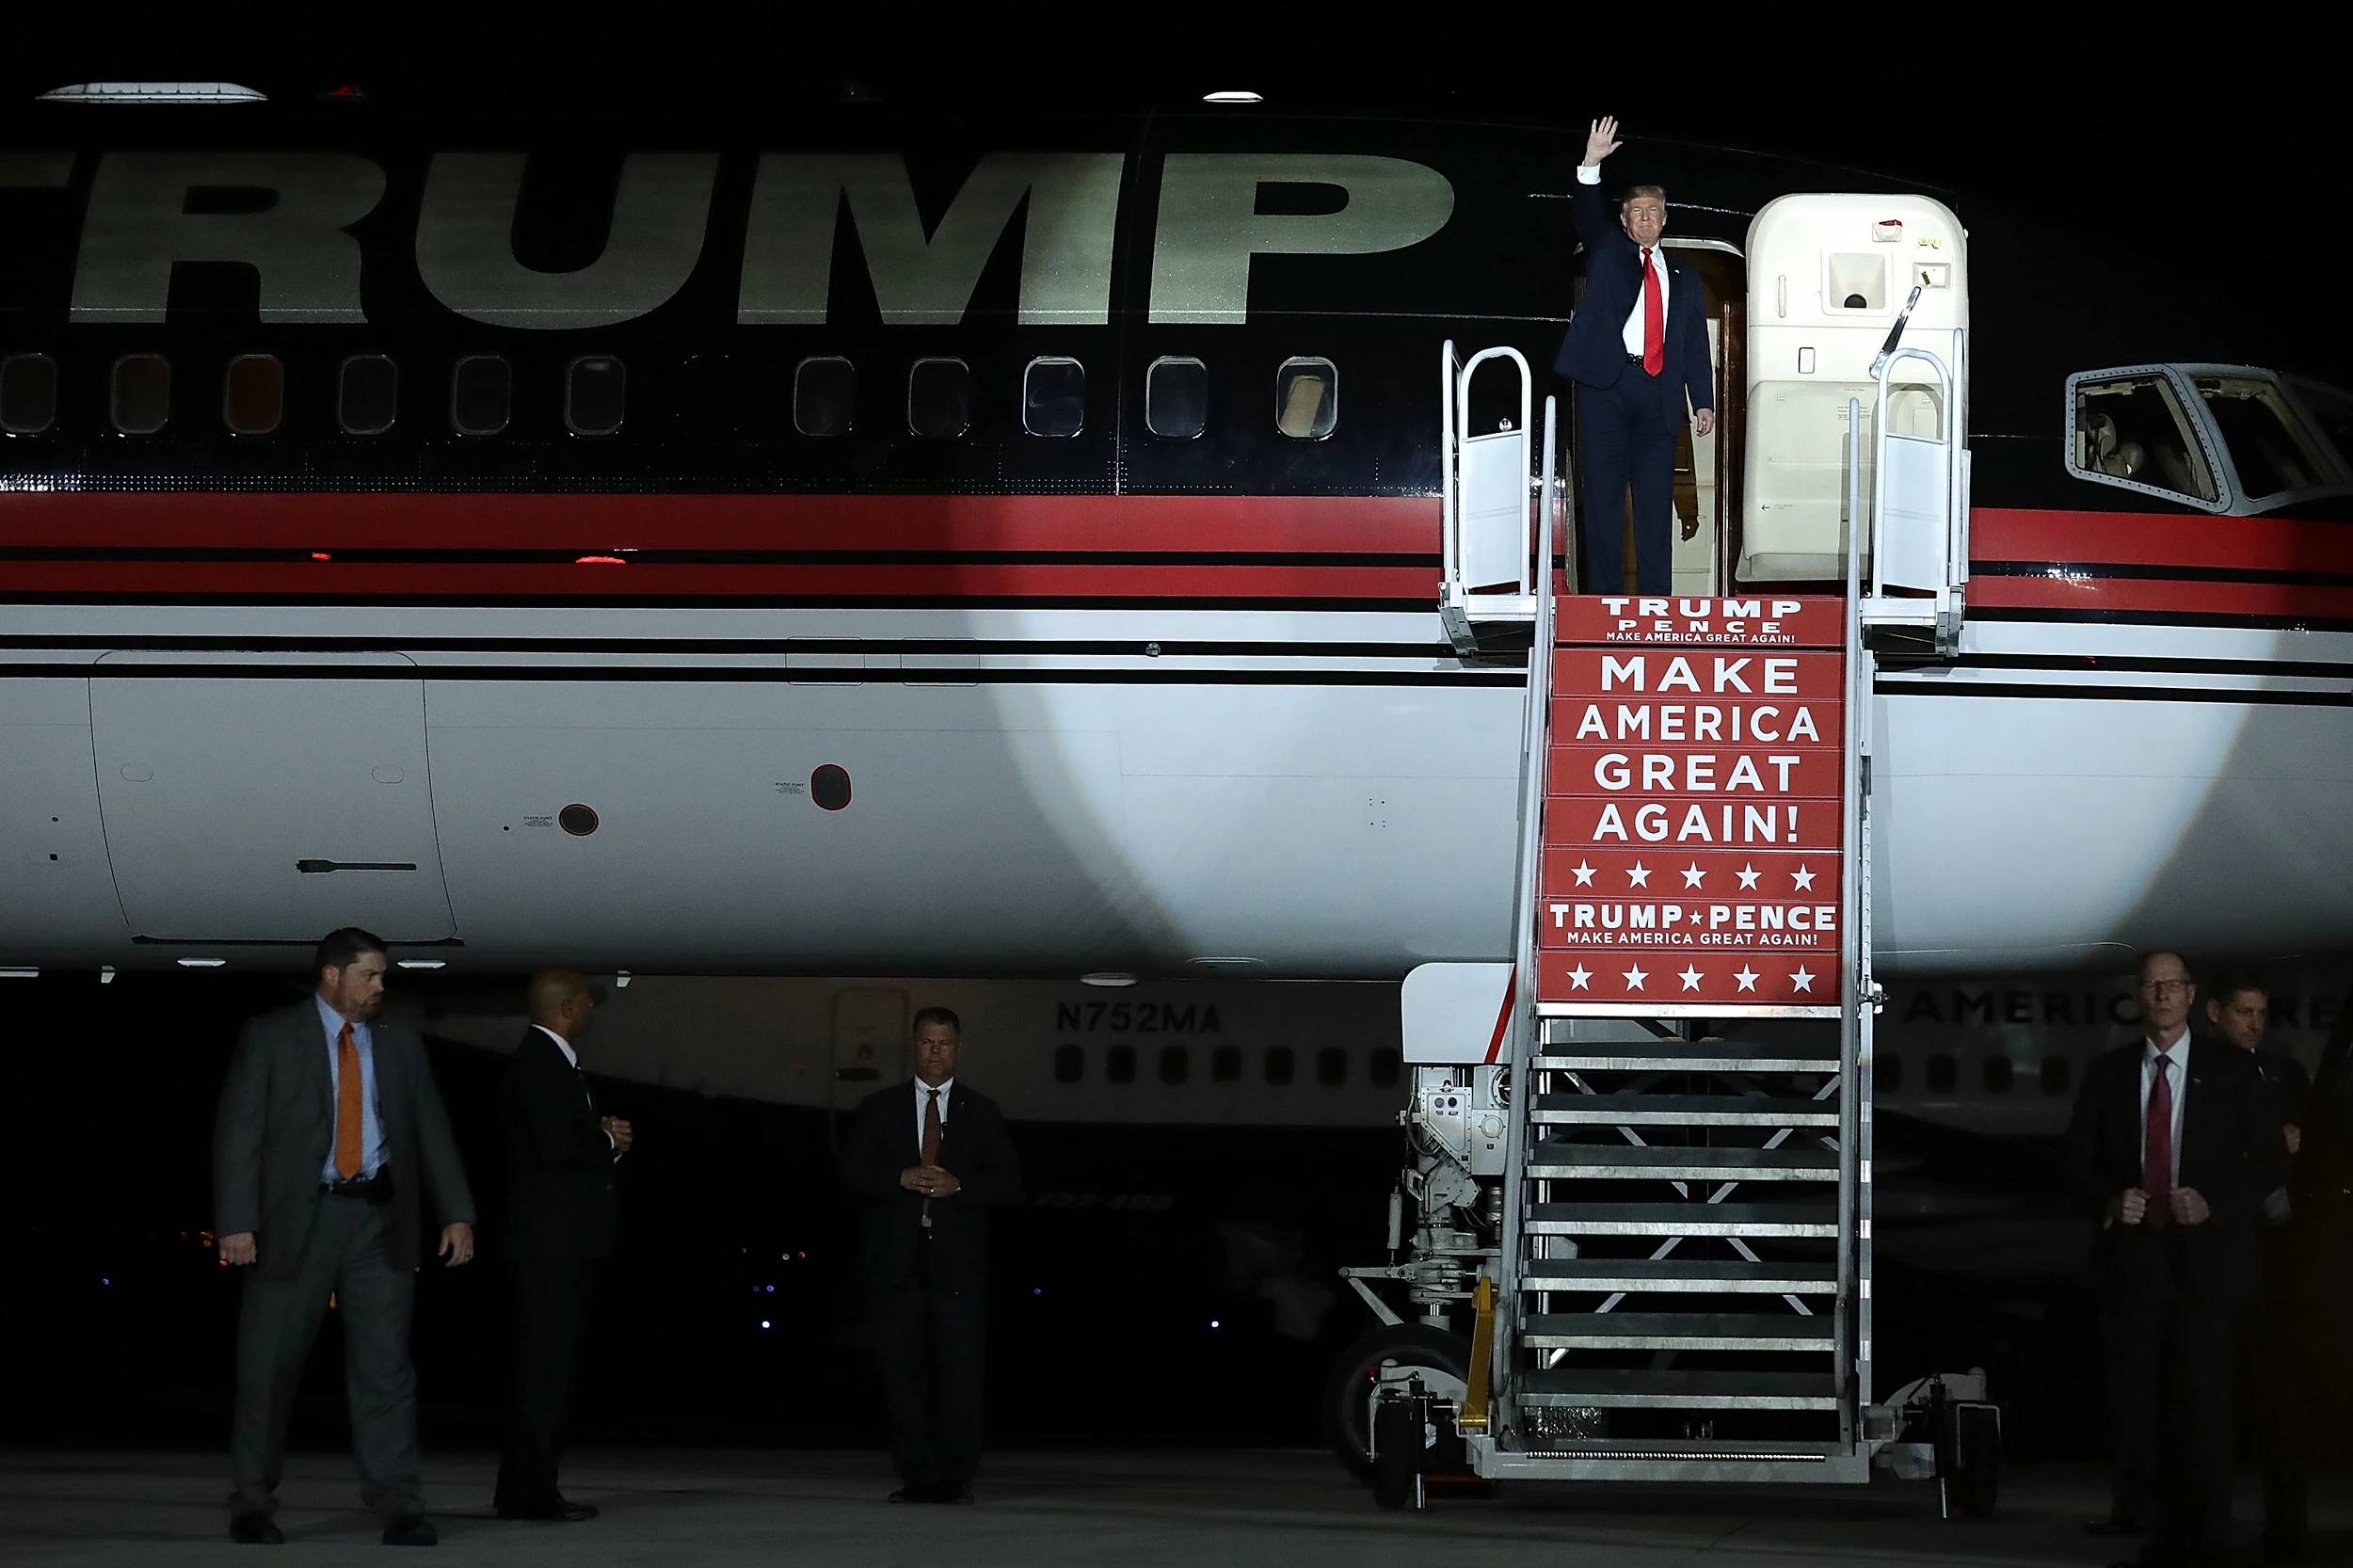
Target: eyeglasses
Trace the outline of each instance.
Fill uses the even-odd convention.
[[[2159,996],[2186,991],[2192,984],[2184,978],[2143,982],[2140,988],[2144,991]]]

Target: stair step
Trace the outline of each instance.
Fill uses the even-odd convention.
[[[1518,1283],[1521,1291],[1820,1294],[1836,1292],[1839,1278],[1833,1264],[1805,1262],[1663,1259],[1578,1258],[1532,1259],[1525,1265]]]
[[[1533,1235],[1780,1238],[1834,1238],[1839,1234],[1836,1206],[1831,1203],[1675,1203],[1591,1204],[1544,1203],[1532,1205],[1521,1231]]]
[[[1841,1120],[1837,1100],[1812,1101],[1759,1097],[1657,1095],[1609,1095],[1541,1094],[1535,1096],[1529,1118],[1539,1125],[1611,1126],[1721,1126],[1835,1128]]]
[[[1614,1313],[1535,1314],[1525,1319],[1517,1338],[1522,1346],[1540,1349],[1827,1352],[1836,1350],[1834,1318],[1827,1314],[1809,1317],[1792,1313]]]
[[[1839,1071],[1839,1054],[1834,1047],[1815,1050],[1762,1049],[1747,1053],[1721,1041],[1700,1044],[1667,1041],[1647,1043],[1555,1044],[1531,1060],[1535,1070],[1619,1071],[1657,1070],[1738,1073],[1827,1073]]]
[[[1576,1368],[1564,1368],[1521,1373],[1516,1382],[1515,1396],[1517,1404],[1578,1407],[1714,1410],[1837,1410],[1839,1402],[1833,1373]]]
[[[1694,1147],[1538,1144],[1531,1149],[1525,1175],[1532,1179],[1790,1180],[1831,1181],[1838,1178],[1838,1155],[1814,1142],[1802,1145],[1794,1141],[1779,1148]]]

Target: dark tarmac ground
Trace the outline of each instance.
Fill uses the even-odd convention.
[[[832,1568],[951,1560],[973,1568],[1091,1563],[1375,1568],[1465,1560],[1466,1552],[1606,1568],[1678,1564],[2095,1564],[2130,1553],[2079,1530],[2105,1503],[2104,1472],[2089,1464],[2042,1464],[2011,1471],[1993,1518],[1940,1520],[1932,1485],[1881,1480],[1867,1488],[1681,1490],[1513,1484],[1489,1499],[1436,1501],[1423,1513],[1384,1512],[1323,1453],[1296,1450],[1015,1452],[990,1456],[970,1508],[888,1506],[886,1457],[872,1450],[608,1450],[567,1458],[566,1493],[604,1510],[598,1521],[567,1527],[498,1522],[490,1512],[491,1455],[429,1456],[425,1489],[443,1539],[435,1561],[494,1564],[821,1564]],[[24,1564],[175,1564],[227,1556],[224,1458],[209,1452],[0,1452],[0,1560]],[[347,1560],[382,1551],[343,1454],[296,1455],[280,1497],[288,1545],[265,1560],[289,1564]],[[2353,1483],[2335,1472],[2314,1479],[2313,1561],[2353,1560]],[[2258,1482],[2241,1476],[2242,1558],[2254,1561]]]

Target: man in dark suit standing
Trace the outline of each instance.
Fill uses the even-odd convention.
[[[2086,1073],[2066,1135],[2065,1155],[2073,1185],[2096,1216],[2094,1267],[2105,1330],[2114,1491],[2111,1516],[2093,1528],[2113,1533],[2156,1532],[2140,1558],[2146,1563],[2222,1562],[2228,1555],[2231,1494],[2231,1328],[2233,1318],[2258,1292],[2265,1199],[2286,1180],[2286,1149],[2268,1088],[2252,1059],[2231,1047],[2191,1039],[2187,1026],[2196,988],[2180,955],[2158,951],[2144,957],[2138,973],[2145,1038],[2095,1057]],[[2181,1478],[2159,1497],[2160,1463]]]
[[[2265,1560],[2293,1561],[2303,1555],[2308,1534],[2308,1469],[2305,1449],[2306,1382],[2312,1377],[2309,1322],[2315,1308],[2305,1264],[2300,1184],[2294,1181],[2265,1198],[2260,1299],[2242,1320],[2240,1341],[2240,1405],[2250,1416],[2265,1471]],[[2292,1165],[2297,1160],[2312,1094],[2312,1079],[2292,1056],[2262,1047],[2268,1019],[2268,986],[2252,973],[2238,973],[2216,981],[2204,1009],[2217,1038],[2249,1055],[2271,1091]]]
[[[1708,436],[1714,425],[1713,382],[1701,280],[1659,245],[1667,216],[1663,191],[1657,185],[1631,186],[1613,223],[1601,196],[1600,165],[1620,147],[1615,118],[1593,121],[1573,195],[1573,213],[1586,256],[1586,287],[1554,362],[1555,372],[1577,382],[1578,455],[1584,470],[1584,592],[1613,595],[1622,591],[1625,502],[1631,485],[1639,592],[1662,595],[1672,591],[1672,494],[1673,463],[1688,402],[1697,435]]]
[[[988,1208],[1018,1198],[1018,1165],[996,1103],[955,1080],[961,1023],[947,1007],[925,1007],[914,1015],[915,1080],[867,1096],[847,1137],[840,1162],[841,1181],[863,1203],[862,1268],[870,1297],[877,1359],[891,1426],[894,1465],[903,1482],[892,1502],[968,1502],[982,1444]]]
[[[232,1460],[232,1539],[244,1544],[280,1544],[284,1536],[273,1520],[292,1399],[331,1296],[344,1326],[348,1404],[364,1500],[382,1519],[386,1544],[433,1545],[439,1537],[423,1512],[416,1437],[416,1382],[408,1346],[415,1277],[421,1259],[421,1195],[443,1219],[439,1254],[454,1268],[472,1259],[473,1203],[420,1037],[398,1023],[376,1022],[388,962],[382,940],[349,927],[328,935],[313,952],[314,996],[248,1023],[233,1054],[219,1105],[213,1158],[221,1261],[247,1269],[240,1309]]]
[[[514,1314],[512,1380],[504,1446],[493,1500],[499,1518],[577,1523],[598,1516],[596,1507],[564,1498],[557,1485],[558,1455],[574,1400],[580,1353],[597,1264],[614,1252],[618,1224],[614,1165],[632,1144],[632,1128],[623,1118],[599,1115],[579,1064],[577,1043],[587,1028],[596,1003],[586,981],[575,971],[556,968],[533,977],[528,993],[532,1022],[510,1063],[503,1093],[511,1176],[509,1254]]]

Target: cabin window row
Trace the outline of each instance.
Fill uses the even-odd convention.
[[[1343,1087],[1350,1079],[1350,1054],[1344,1047],[1325,1047],[1306,1054],[1280,1045],[1258,1053],[1257,1079],[1268,1086],[1286,1087],[1300,1080],[1304,1068],[1323,1087]],[[1193,1048],[1180,1045],[1162,1046],[1148,1053],[1120,1043],[1103,1049],[1100,1065],[1103,1080],[1115,1085],[1136,1082],[1141,1064],[1157,1082],[1175,1088],[1191,1080],[1194,1070]],[[1244,1051],[1239,1046],[1218,1046],[1206,1052],[1207,1080],[1214,1083],[1240,1083],[1245,1077]],[[1053,1057],[1053,1078],[1060,1084],[1079,1084],[1088,1077],[1088,1050],[1079,1044],[1060,1045]],[[1370,1052],[1366,1064],[1367,1081],[1375,1088],[1396,1087],[1401,1076],[1401,1055],[1395,1049],[1384,1048]]]
[[[955,440],[967,435],[972,424],[972,372],[961,358],[931,357],[916,360],[906,378],[904,411],[907,433],[920,439]],[[1086,369],[1078,359],[1048,355],[1029,361],[1022,377],[1021,425],[1029,435],[1052,439],[1077,437],[1085,425]],[[856,372],[852,360],[837,355],[801,359],[792,372],[792,421],[798,434],[815,438],[847,437],[855,427]],[[1144,414],[1151,434],[1172,440],[1195,440],[1208,428],[1208,370],[1200,359],[1170,356],[1155,360],[1145,374]],[[1337,420],[1337,370],[1329,359],[1294,356],[1277,367],[1273,420],[1279,434],[1311,441],[1331,436]],[[339,362],[335,381],[336,424],[347,436],[377,436],[391,431],[398,415],[400,367],[387,355],[353,355]],[[504,432],[512,418],[514,370],[501,355],[459,357],[450,373],[449,425],[459,436],[488,437]],[[173,363],[162,354],[132,354],[113,361],[108,387],[108,416],[116,432],[135,436],[157,435],[170,420]],[[616,434],[627,417],[627,370],[618,357],[591,354],[574,359],[566,368],[563,411],[567,429],[584,438]],[[231,433],[250,437],[272,435],[283,421],[286,404],[284,365],[275,355],[254,354],[232,358],[224,375],[221,418]],[[46,354],[18,354],[0,360],[0,428],[12,435],[39,435],[56,424],[61,392],[57,362]]]
[[[1926,1057],[1923,1087],[1927,1093],[1941,1095],[1958,1092],[1961,1075],[1959,1058],[1949,1053],[1932,1053]],[[1978,1078],[1985,1094],[2009,1095],[2021,1077],[2016,1064],[2007,1055],[1990,1054],[1980,1059]],[[2064,1055],[2052,1055],[2041,1058],[2034,1078],[2041,1094],[2048,1096],[2067,1095],[2073,1086],[2072,1064]],[[1900,1055],[1883,1052],[1874,1054],[1874,1089],[1887,1093],[1902,1092],[1906,1086],[1905,1061]]]

